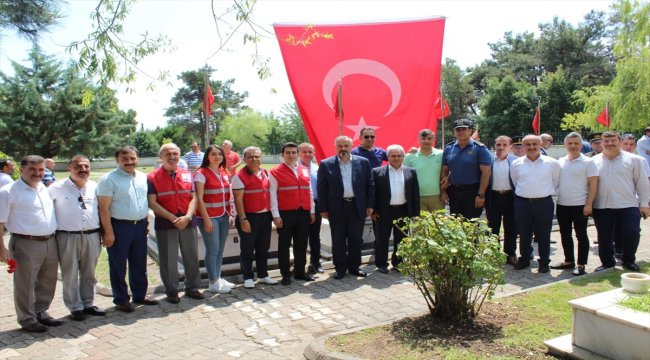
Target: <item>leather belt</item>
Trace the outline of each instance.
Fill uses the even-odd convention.
[[[38,236],[28,235],[24,234],[12,233],[12,235],[17,237],[20,238],[31,240],[43,241],[47,241],[48,240],[54,236],[54,234],[42,236]]]
[[[354,201],[354,197],[343,197],[343,200],[346,202],[350,202]]]
[[[512,194],[512,190],[493,190],[491,191],[500,195]]]
[[[133,225],[148,221],[147,220],[147,218],[145,218],[137,220],[129,220],[121,219],[111,218],[111,221],[119,223],[133,224]]]
[[[552,199],[552,196],[550,195],[546,197],[536,198],[527,198],[518,196],[514,196],[517,198],[525,201],[532,202],[536,202]]]
[[[479,187],[479,183],[476,183],[472,184],[454,185],[450,185],[450,188],[460,191],[465,190],[471,190],[476,188]]]
[[[57,230],[56,233],[76,234],[90,234],[95,233],[100,231],[100,228],[96,228],[96,229],[87,230],[75,231]]]

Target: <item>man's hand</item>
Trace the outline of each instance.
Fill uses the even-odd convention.
[[[190,224],[191,220],[188,216],[179,216],[181,217],[176,217],[172,222],[175,227],[180,230],[182,230],[184,229]]]
[[[642,216],[644,220],[650,217],[650,208],[648,207],[640,207],[640,211]]]
[[[322,212],[320,213],[322,218],[327,219],[328,219],[328,217],[329,213],[327,212]]]
[[[10,257],[10,255],[8,250],[4,245],[0,246],[0,262],[7,262],[7,261]],[[1,237],[1,233],[0,235]]]
[[[449,186],[449,178],[447,175],[446,177],[442,177],[440,183],[440,188],[443,189],[447,189]]]
[[[583,209],[583,214],[584,216],[588,216],[592,215],[592,210],[593,210],[591,205],[585,205]]]
[[[483,208],[485,203],[485,198],[478,195],[475,198],[475,208]]]
[[[440,200],[443,204],[448,205],[449,203],[449,198],[447,193],[445,192],[441,192],[440,196]]]
[[[380,218],[379,214],[375,212],[375,214],[374,212],[371,216],[371,219],[374,221],[378,220]]]
[[[115,241],[115,237],[114,233],[110,232],[111,233],[106,232],[102,237],[102,241],[103,245],[107,248],[109,248],[113,245]]]
[[[366,213],[367,217],[370,217],[373,213],[373,209],[371,208],[366,208]]]
[[[316,219],[316,217],[315,213],[311,213],[310,216],[310,224],[311,224],[315,223]]]
[[[277,229],[281,229],[283,225],[283,223],[281,217],[275,217],[277,218],[273,218],[273,222],[275,225]]]
[[[250,224],[248,220],[240,220],[240,225],[242,232],[247,233],[251,233],[251,228]]]

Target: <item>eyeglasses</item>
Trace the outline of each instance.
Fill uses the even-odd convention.
[[[375,135],[364,135],[364,139],[374,139],[375,137]]]
[[[86,205],[82,196],[81,195],[78,198],[79,203],[80,201],[80,208],[85,210],[86,209],[87,209]]]

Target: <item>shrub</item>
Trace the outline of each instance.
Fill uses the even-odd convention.
[[[502,269],[506,256],[501,252],[498,236],[492,234],[485,221],[478,219],[467,220],[461,216],[447,215],[443,209],[435,213],[423,212],[402,229],[407,236],[400,244],[398,254],[403,260],[399,267],[400,271],[411,276],[416,285],[425,298],[431,315],[440,320],[447,322],[465,322],[473,320],[485,300],[493,296],[497,285],[504,283],[504,273]]]

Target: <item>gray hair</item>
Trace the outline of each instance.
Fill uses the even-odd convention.
[[[627,134],[623,134],[621,137],[621,140],[631,140],[636,141],[636,136],[634,134],[628,133]]]
[[[68,163],[69,166],[78,160],[85,160],[90,161],[88,157],[84,155],[76,155],[72,157],[71,157]]]
[[[568,139],[575,138],[577,138],[581,143],[582,141],[582,137],[579,133],[575,132],[570,132],[572,133],[567,134],[564,139],[564,143],[566,143]]]
[[[553,141],[553,137],[550,134],[544,133],[538,136],[541,138],[539,139],[544,140],[548,140]]]
[[[535,140],[538,144],[541,144],[542,142],[541,137],[536,135],[530,134],[528,135],[526,135],[522,140],[522,144],[526,142],[527,141],[531,140]]]
[[[391,152],[392,151],[398,151],[402,154],[404,155],[405,153],[404,149],[401,145],[397,144],[393,144],[389,146],[388,145],[386,152],[388,156]]]
[[[262,153],[260,148],[256,146],[249,146],[244,149],[243,154],[244,158],[246,158],[249,152],[259,152],[261,156]]]
[[[168,148],[174,148],[178,150],[180,154],[180,148],[174,143],[166,143],[161,146],[159,150],[158,155],[161,156],[163,152],[164,151]]]
[[[223,141],[222,144],[226,144],[231,147],[233,147],[233,143],[229,140],[227,140],[227,139]]]

